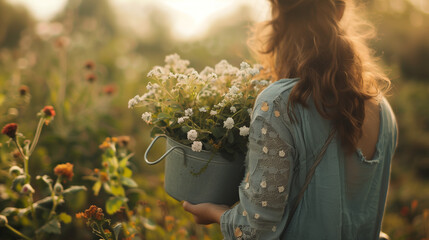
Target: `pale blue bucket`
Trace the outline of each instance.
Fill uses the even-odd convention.
[[[175,141],[163,135],[154,138],[145,153],[145,162],[151,165],[156,164],[165,159],[165,189],[168,194],[179,201],[185,200],[194,204],[208,202],[218,204],[223,204],[231,206],[239,200],[238,191],[238,187],[242,180],[244,175],[244,155],[242,159],[228,160],[217,154],[207,151],[195,152],[189,147]],[[158,160],[152,162],[147,159],[148,154],[154,143],[161,137],[167,138],[166,151]]]

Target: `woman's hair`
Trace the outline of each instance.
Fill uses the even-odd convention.
[[[270,0],[272,7],[272,19],[256,26],[254,34],[249,43],[266,69],[268,74],[275,80],[282,78],[301,78],[290,93],[288,105],[290,119],[295,119],[293,112],[294,104],[301,104],[308,107],[308,100],[311,95],[319,113],[325,118],[332,121],[342,141],[343,145],[348,152],[354,151],[362,134],[362,127],[365,116],[365,100],[374,98],[389,88],[390,82],[377,65],[371,51],[366,45],[366,41],[373,37],[373,27],[357,16],[355,6],[352,0]],[[341,14],[345,7],[344,18]]]

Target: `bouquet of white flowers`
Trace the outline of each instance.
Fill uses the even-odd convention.
[[[173,54],[165,58],[165,66],[156,66],[146,75],[154,80],[146,84],[147,92],[142,95],[138,95],[128,101],[128,108],[142,107],[147,111],[142,114],[142,118],[148,125],[154,125],[151,135],[163,133],[175,141],[191,147],[193,151],[198,152],[204,150],[220,153],[229,159],[244,156],[247,150],[250,117],[255,99],[258,94],[270,82],[256,78],[262,66],[258,65],[250,66],[247,62],[242,62],[239,68],[232,66],[225,60],[220,61],[214,68],[208,67],[199,72],[189,66],[189,61],[181,59],[179,55]]]

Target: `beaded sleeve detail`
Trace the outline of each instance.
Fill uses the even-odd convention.
[[[255,107],[254,117],[250,127],[249,144],[249,148],[246,159],[246,174],[239,188],[240,199],[240,203],[223,215],[221,219],[221,228],[224,235],[225,239],[263,239],[278,239],[281,231],[277,231],[281,223],[284,212],[288,202],[288,197],[293,166],[293,157],[294,149],[289,143],[293,142],[291,135],[274,103],[263,102]]]

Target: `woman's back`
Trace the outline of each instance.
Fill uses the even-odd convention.
[[[298,207],[291,223],[283,236],[284,239],[377,239],[380,229],[389,180],[390,163],[396,144],[396,123],[389,105],[385,99],[381,99],[379,106],[379,124],[374,156],[370,159],[366,159],[360,150],[350,154],[346,154],[338,137],[331,142],[308,187]],[[297,106],[294,110],[296,120],[292,123],[289,119],[286,109],[289,93],[299,79],[283,79],[274,83],[261,93],[256,103],[252,119],[257,122],[262,118],[268,122],[273,123],[269,116],[280,116],[279,124],[271,124],[272,131],[279,133],[279,138],[290,146],[290,163],[275,166],[279,172],[293,166],[290,172],[292,176],[288,182],[290,191],[280,225],[284,225],[290,210],[291,204],[304,184],[308,169],[312,166],[332,127],[331,122],[321,117],[310,98],[308,102],[308,107]],[[264,124],[253,123],[252,133],[264,132]],[[279,233],[273,232],[261,239],[275,239],[280,237]],[[269,176],[255,174],[261,178],[252,180],[256,182],[261,182]],[[259,192],[263,190],[260,185],[254,192]],[[268,151],[276,146],[268,145]],[[246,211],[251,212],[248,204]],[[264,140],[258,142],[264,145]],[[375,129],[374,125],[368,129]]]

